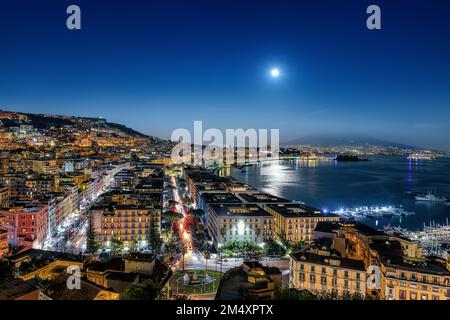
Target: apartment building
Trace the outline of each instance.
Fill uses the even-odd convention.
[[[245,240],[253,242],[257,244],[261,244],[274,238],[274,217],[260,206],[252,204],[237,204],[208,204],[206,214],[207,224],[208,230],[216,247],[220,247],[229,241],[236,240],[240,241]]]
[[[334,255],[329,250],[317,250],[303,251],[291,254],[290,259],[290,287],[300,290],[305,289],[314,293],[326,293],[341,296],[348,294],[353,295],[366,296],[366,270],[363,262],[359,260],[344,258]]]
[[[10,196],[10,189],[7,187],[0,187],[0,208],[6,208],[9,206]]]
[[[339,221],[339,216],[333,214],[325,213],[320,210],[298,203],[269,204],[264,205],[264,208],[275,217],[275,232],[277,235],[282,237],[289,242],[293,244],[301,242],[310,243],[314,240],[314,230],[317,224],[324,221],[336,222]]]
[[[4,217],[3,227],[8,231],[8,241],[11,245],[18,246],[23,246],[27,248],[32,248],[33,245],[41,243],[47,235],[48,229],[48,206],[44,205],[39,206],[15,206],[8,209],[0,210],[0,214]]]

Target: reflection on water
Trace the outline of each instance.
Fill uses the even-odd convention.
[[[291,160],[269,161],[261,163],[245,168],[245,172],[235,168],[231,168],[231,175],[241,181],[249,184],[266,192],[293,200],[303,201],[318,208],[332,210],[345,207],[372,205],[385,206],[402,206],[408,211],[415,211],[416,215],[406,217],[368,221],[367,224],[382,226],[390,224],[416,229],[421,228],[423,224],[433,220],[437,223],[445,223],[446,218],[450,216],[450,211],[445,204],[416,202],[413,196],[407,193],[413,191],[425,191],[432,188],[439,195],[450,196],[450,160],[442,158],[430,161],[417,162],[398,157],[374,157],[368,162],[339,162],[328,160]]]
[[[411,190],[413,182],[412,169],[412,159],[408,159],[408,167],[407,184],[407,188],[409,192],[413,191]]]
[[[269,162],[264,164],[260,168],[260,174],[265,182],[263,190],[266,192],[274,194],[278,194],[282,192],[282,188],[287,184],[295,182],[295,175],[293,175],[289,167],[281,164],[277,162]]]

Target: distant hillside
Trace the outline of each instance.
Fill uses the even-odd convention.
[[[372,146],[391,147],[395,147],[405,149],[417,149],[416,147],[395,142],[378,139],[372,137],[362,136],[355,136],[333,135],[313,135],[307,136],[298,139],[287,141],[281,145],[306,145],[327,147],[336,146]]]
[[[89,125],[92,127],[99,127],[115,129],[120,131],[130,136],[152,138],[135,130],[120,124],[107,122],[105,119],[100,118],[65,116],[60,115],[38,114],[25,113],[9,111],[0,110],[0,112],[10,113],[10,114],[27,116],[28,121],[24,121],[16,117],[12,119],[2,119],[2,124],[8,127],[13,126],[17,126],[24,123],[32,124],[36,129],[60,128],[66,126],[70,126],[79,127]]]

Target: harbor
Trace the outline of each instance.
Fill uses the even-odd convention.
[[[240,169],[232,168],[223,171],[224,176],[229,175],[262,191],[287,199],[295,199],[327,212],[342,211],[350,218],[357,219],[373,228],[382,228],[386,226],[399,227],[414,231],[422,231],[423,224],[433,220],[444,225],[450,213],[450,206],[447,201],[437,201],[417,200],[415,196],[427,195],[427,191],[431,190],[436,197],[426,197],[431,200],[450,197],[450,175],[446,174],[450,167],[450,159],[441,157],[430,161],[416,162],[400,157],[371,156],[369,161],[344,162],[328,161],[299,161],[283,160],[260,163]]]
[[[360,221],[367,219],[384,218],[400,217],[405,216],[409,216],[415,214],[414,212],[405,210],[401,207],[385,206],[360,206],[362,207],[348,208],[341,208],[331,212],[338,215],[345,219]]]
[[[423,225],[423,230],[417,231],[410,231],[405,229],[395,228],[385,228],[385,230],[389,229],[393,230],[410,239],[414,241],[418,241],[421,245],[423,249],[425,255],[430,255],[437,256],[443,258],[447,258],[448,252],[450,249],[450,227],[448,217],[445,225],[437,224],[434,221],[430,221],[428,225],[426,224]]]

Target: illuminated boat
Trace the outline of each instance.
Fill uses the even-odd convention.
[[[433,194],[429,191],[428,192],[428,193],[424,195],[416,195],[415,198],[418,201],[438,202],[445,202],[448,200],[444,197],[439,197]]]

